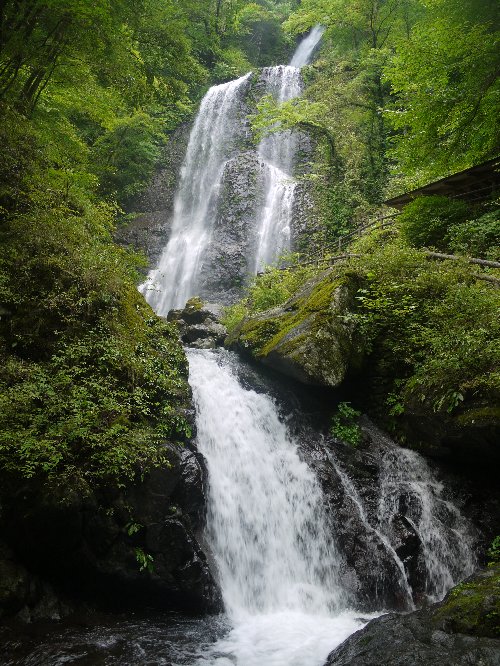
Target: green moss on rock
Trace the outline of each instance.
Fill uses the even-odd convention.
[[[345,316],[353,301],[357,286],[354,281],[341,278],[331,269],[311,279],[290,299],[282,305],[246,318],[234,330],[228,340],[229,345],[237,344],[249,351],[253,356],[295,378],[308,383],[321,384],[334,387],[342,382],[349,368],[358,364],[360,355],[353,339],[353,328]]]
[[[438,628],[449,633],[457,633],[494,638],[500,638],[500,563],[489,567],[474,577],[452,589],[446,598],[433,615],[433,624]]]

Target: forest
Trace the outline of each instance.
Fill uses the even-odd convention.
[[[226,345],[259,362],[278,354],[316,377],[311,359],[316,353],[336,377],[342,360],[312,341],[349,329],[347,381],[319,380],[311,383],[342,392],[327,411],[331,434],[356,449],[363,437],[357,420],[365,412],[398,442],[432,457],[447,441],[451,463],[491,485],[491,471],[499,462],[500,400],[500,326],[498,317],[500,274],[500,190],[472,201],[442,196],[417,197],[398,213],[384,201],[500,156],[500,4],[492,0],[5,0],[0,10],[0,472],[0,571],[7,582],[0,586],[0,616],[18,613],[29,595],[13,583],[19,563],[38,579],[65,588],[71,566],[86,559],[80,554],[65,567],[64,531],[78,513],[115,521],[133,569],[133,598],[153,597],[153,584],[139,593],[142,577],[155,575],[152,550],[144,532],[136,486],[155,473],[178,469],[176,450],[188,448],[196,432],[187,358],[174,320],[158,315],[137,290],[151,266],[144,250],[116,240],[141,213],[141,204],[179,131],[191,127],[208,89],[289,61],[299,42],[318,25],[325,29],[313,60],[302,68],[302,94],[283,101],[268,93],[252,99],[245,140],[255,145],[290,131],[308,137],[310,148],[299,182],[310,193],[313,227],[300,247],[248,278],[236,302],[225,303]],[[479,564],[498,560],[498,510],[480,547]],[[68,596],[80,597],[90,578],[99,589],[93,562]],[[346,290],[349,302],[333,322],[329,316],[339,288]],[[179,603],[183,588],[167,607],[196,606],[194,598]],[[452,255],[455,260],[434,260],[432,254]],[[393,216],[387,227],[375,222]]]

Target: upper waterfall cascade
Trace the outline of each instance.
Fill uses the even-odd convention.
[[[238,101],[251,74],[240,79],[211,88],[204,97],[191,132],[178,190],[175,199],[172,229],[169,241],[162,254],[157,268],[150,273],[147,280],[140,288],[151,305],[158,313],[166,315],[171,308],[181,306],[195,293],[200,263],[210,239],[220,185],[225,163],[231,153],[241,120],[238,115]]]
[[[170,309],[182,307],[189,298],[198,294],[202,267],[210,245],[217,216],[223,178],[229,162],[239,150],[239,141],[247,135],[244,98],[251,80],[252,72],[237,80],[210,88],[203,100],[191,131],[187,150],[175,199],[170,237],[156,268],[150,272],[146,281],[140,288],[146,299],[159,314],[166,315]],[[262,165],[260,184],[263,204],[254,211],[256,239],[247,257],[248,272],[256,273],[265,265],[272,262],[281,254],[291,249],[291,225],[295,186],[293,179],[293,169],[296,150],[296,134],[287,130],[264,138],[257,149]],[[323,30],[318,26],[301,42],[290,65],[265,68],[262,73],[265,91],[281,102],[297,97],[302,91],[300,68],[309,62],[321,38]]]

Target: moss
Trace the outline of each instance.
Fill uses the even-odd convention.
[[[191,311],[200,311],[203,307],[203,301],[198,297],[194,297],[190,299],[189,299],[186,304],[185,308]]]
[[[348,363],[353,353],[352,337],[350,329],[343,320],[344,308],[351,304],[354,281],[350,278],[346,280],[337,269],[329,269],[306,281],[293,297],[280,306],[250,315],[234,328],[227,340],[227,344],[233,344],[237,341],[257,358],[264,358],[275,355],[285,362],[285,366],[280,362],[281,370],[288,364],[292,373],[296,376],[297,372],[315,382],[336,386],[343,380]]]
[[[433,625],[450,633],[461,633],[469,635],[500,638],[500,563],[490,567],[473,579],[457,586],[450,592],[443,603],[433,615]]]
[[[456,420],[459,425],[463,427],[472,426],[483,426],[500,425],[500,406],[485,406],[468,410],[456,417]]]

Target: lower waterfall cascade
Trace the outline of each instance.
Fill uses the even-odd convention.
[[[226,610],[232,629],[197,661],[199,665],[222,666],[235,663],[241,666],[321,666],[330,651],[375,615],[359,611],[357,602],[342,581],[343,559],[336,545],[336,536],[329,526],[320,485],[313,472],[301,457],[297,441],[291,436],[274,400],[268,395],[244,386],[238,378],[239,359],[232,351],[188,350],[190,377],[197,413],[198,448],[206,460],[208,473],[207,542],[217,570]],[[384,548],[395,561],[401,576],[399,584],[406,590],[408,611],[414,607],[411,590],[404,567],[395,550],[390,528],[394,514],[401,511],[414,523],[423,544],[422,572],[429,601],[441,598],[450,587],[472,571],[475,563],[470,527],[455,506],[441,495],[442,488],[423,459],[415,452],[399,449],[382,435],[377,443],[381,456],[382,475],[376,524],[372,527],[365,515],[366,531],[376,531]],[[345,491],[363,513],[362,502],[347,474],[341,471],[340,476]],[[373,568],[377,569],[376,554],[367,550],[367,557],[373,557]]]

